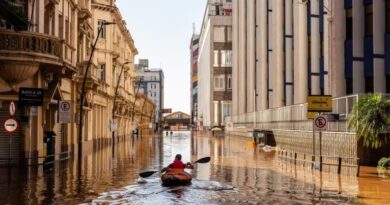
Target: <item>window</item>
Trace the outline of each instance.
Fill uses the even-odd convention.
[[[222,108],[223,112],[222,123],[225,123],[225,118],[229,116],[231,116],[231,103],[229,102],[222,102]]]
[[[230,89],[231,91],[232,87],[232,76],[230,75],[228,75],[227,80],[228,81],[227,84],[227,89]]]
[[[106,26],[103,25],[102,30],[100,34],[100,38],[101,38],[105,39],[106,37]],[[99,33],[99,30],[102,24],[103,24],[107,21],[103,20],[98,20],[98,30],[97,30]]]
[[[215,90],[224,90],[225,88],[225,79],[223,75],[218,76],[214,77],[214,86]]]
[[[221,53],[221,67],[231,67],[232,65],[232,51],[230,50],[222,50]]]
[[[219,51],[218,50],[214,50],[214,65],[212,66],[216,67],[219,67]]]
[[[352,8],[350,8],[346,10],[346,19],[347,17],[346,22],[346,39],[352,39],[353,37],[353,23],[352,12]]]
[[[219,112],[218,105],[218,101],[214,101],[214,125],[218,125],[219,119]]]
[[[365,36],[373,36],[373,4],[369,4],[365,6]]]
[[[216,26],[214,30],[214,42],[225,42],[225,27],[223,26]]]
[[[106,64],[99,64],[98,79],[101,81],[105,82],[106,74]]]
[[[232,27],[227,27],[227,42],[232,42]]]

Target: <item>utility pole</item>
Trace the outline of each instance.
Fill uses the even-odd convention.
[[[109,25],[116,24],[112,22],[102,22],[98,30],[98,33],[94,43],[92,46],[92,50],[86,67],[83,79],[81,93],[80,92],[79,117],[78,137],[78,156],[79,162],[81,162],[82,156],[82,150],[83,132],[82,134],[83,128],[83,109],[85,94],[85,88],[86,80],[89,70],[90,67],[92,63],[92,59],[96,46],[97,43],[102,31],[103,31],[104,26]]]
[[[118,93],[118,89],[120,84],[121,78],[125,65],[130,64],[128,63],[132,63],[128,61],[124,63],[123,63],[121,68],[119,76],[117,81],[114,97],[113,101],[112,116],[111,123],[114,123],[115,119],[116,100]],[[112,146],[115,146],[115,129],[114,131],[111,127],[112,135]]]

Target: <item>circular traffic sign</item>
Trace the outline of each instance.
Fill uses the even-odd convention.
[[[18,123],[15,119],[11,118],[7,119],[4,123],[4,129],[7,131],[5,132],[12,133],[16,131],[18,127]]]
[[[10,116],[14,116],[16,111],[16,107],[14,101],[11,101],[9,107],[9,112]]]
[[[320,129],[324,128],[327,124],[327,120],[326,118],[322,116],[318,116],[317,118],[316,116],[315,122],[315,126]]]
[[[69,111],[71,106],[69,102],[64,102],[66,101],[62,102],[61,103],[61,110],[65,112]]]

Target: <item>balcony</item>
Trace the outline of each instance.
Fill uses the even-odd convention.
[[[91,65],[88,71],[86,79],[86,88],[87,90],[96,89],[99,85],[98,73],[98,69],[96,65]],[[88,62],[87,61],[83,61],[83,62],[78,63],[78,67],[80,68],[77,76],[79,84],[80,82],[80,85],[83,81],[84,76],[86,67]]]
[[[0,29],[0,61],[3,61],[0,65],[0,76],[10,84],[17,84],[33,76],[39,69],[40,65],[44,65],[49,70],[63,74],[68,73],[74,73],[76,70],[76,49],[70,45],[62,41],[57,37],[39,33],[25,32],[17,32],[10,30],[6,30]]]

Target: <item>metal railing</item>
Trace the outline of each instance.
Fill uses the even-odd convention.
[[[359,177],[360,171],[360,167],[359,158],[353,157],[330,156],[326,156],[324,155],[320,156],[316,155],[315,156],[303,153],[293,152],[289,152],[285,150],[281,150],[277,153],[279,158],[294,164],[296,165],[298,164],[302,164],[303,166],[308,165],[310,165],[312,169],[319,169],[320,172],[324,171],[323,170],[323,166],[330,166],[337,167],[337,172],[339,175],[342,174],[343,167],[348,168],[356,168],[356,176]],[[318,162],[318,166],[316,166],[316,157],[319,161]]]
[[[233,122],[237,126],[245,126],[250,128],[254,125],[259,129],[274,129],[297,130],[312,130],[312,120],[307,118],[307,103],[303,103],[277,108],[273,108],[266,110],[260,111],[253,113],[246,113],[238,115],[225,118],[225,120]],[[333,107],[333,114],[340,114],[340,121],[336,122],[330,122],[328,126],[328,131],[341,131],[346,132],[350,131],[347,125],[347,120],[352,111],[352,106],[359,100],[359,95],[351,95],[332,99]]]

